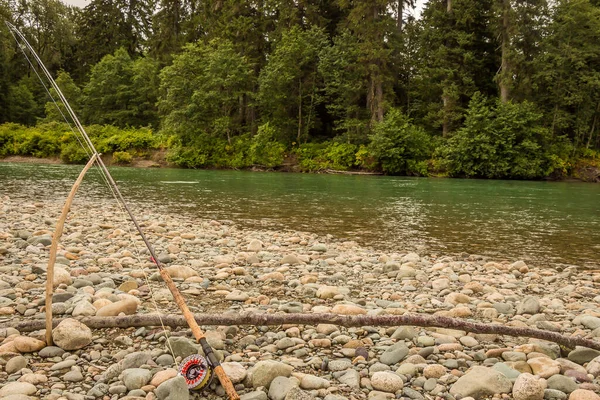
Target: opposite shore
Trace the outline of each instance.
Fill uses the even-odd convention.
[[[169,163],[166,159],[164,151],[152,151],[149,156],[133,158],[129,163],[122,163],[114,162],[112,155],[103,156],[106,165],[137,168],[181,168]],[[572,181],[577,182],[600,183],[600,169],[592,165],[582,165],[572,176],[568,176],[557,178],[547,178],[547,180],[567,182]],[[0,162],[11,163],[46,164],[66,165],[66,163],[58,157],[52,157],[40,158],[28,156],[8,156],[0,159]],[[289,163],[277,168],[268,168],[257,166],[242,168],[243,170],[260,171],[297,172],[303,172],[297,164],[291,164]],[[327,168],[311,172],[314,173],[338,174],[357,175],[383,175],[382,173],[363,170],[356,170],[352,171]],[[434,176],[431,177],[444,178],[449,178],[444,176]],[[218,168],[205,168],[208,169],[220,169]],[[219,168],[222,169],[233,169],[231,168]]]

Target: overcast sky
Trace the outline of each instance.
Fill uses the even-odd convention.
[[[62,0],[64,3],[80,7],[84,7],[90,3],[90,0]],[[426,1],[427,0],[418,0],[416,1],[417,7],[415,11],[415,15],[420,15],[420,11],[423,5]]]

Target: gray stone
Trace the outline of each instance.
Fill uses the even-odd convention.
[[[567,355],[569,360],[581,365],[590,361],[599,356],[600,356],[600,351],[583,347],[578,347]]]
[[[126,387],[130,390],[138,389],[147,384],[152,379],[152,374],[149,370],[140,368],[132,368],[128,369],[125,369],[122,374],[122,380]]]
[[[338,378],[339,382],[348,386],[351,388],[355,389],[359,389],[360,387],[360,376],[359,372],[353,369],[349,369],[346,373]]]
[[[65,374],[62,378],[64,381],[71,382],[80,382],[84,380],[84,376],[83,376],[79,367],[73,367],[72,370]]]
[[[418,334],[416,330],[412,327],[404,326],[396,329],[396,331],[392,334],[391,338],[393,339],[400,340],[404,340],[406,339],[411,340],[415,338]]]
[[[522,300],[519,304],[517,308],[517,315],[526,314],[531,314],[529,315],[537,314],[540,310],[540,304],[538,298],[532,296],[528,296]]]
[[[5,370],[8,374],[12,374],[17,372],[26,367],[27,365],[27,360],[25,357],[21,356],[16,356],[10,359],[9,359],[5,366]]]
[[[183,376],[177,376],[160,384],[155,391],[158,400],[189,400],[190,396],[186,381]]]
[[[330,382],[326,379],[313,375],[308,374],[301,377],[300,383],[300,388],[307,390],[312,390],[325,389],[330,386]]]
[[[464,397],[469,396],[476,399],[500,393],[510,393],[512,388],[512,384],[509,379],[500,372],[490,368],[476,366],[456,381],[450,389],[450,393],[454,396],[460,395]]]
[[[279,362],[270,360],[261,361],[256,364],[252,370],[252,384],[254,388],[261,387],[261,386],[268,387],[275,378],[279,376],[289,377],[293,369],[292,366]]]
[[[240,396],[240,400],[268,400],[267,394],[261,391],[254,391]]]
[[[513,305],[508,303],[494,303],[493,306],[499,314],[513,315],[515,312]]]
[[[568,394],[579,388],[578,387],[577,383],[572,379],[566,376],[561,375],[557,374],[547,379],[548,387],[550,389],[558,390],[564,393]]]
[[[417,391],[413,389],[408,387],[404,387],[403,390],[403,395],[411,399],[416,400],[424,400],[424,398],[422,394]]]
[[[121,362],[123,370],[133,368],[138,368],[143,365],[148,363],[152,357],[150,353],[144,352],[135,352],[127,355]]]
[[[328,363],[328,369],[333,372],[346,370],[352,367],[352,361],[348,359],[335,359],[337,360],[333,360]]]
[[[560,391],[552,389],[546,389],[544,392],[544,400],[566,400],[567,396],[568,395]]]
[[[381,363],[388,365],[392,365],[397,363],[406,357],[409,351],[408,347],[402,342],[393,345],[386,349],[379,359]]]
[[[269,398],[272,400],[284,400],[288,392],[293,388],[297,386],[297,382],[287,377],[282,376],[278,376],[273,379],[270,385],[269,390]]]
[[[88,391],[87,395],[90,396],[97,398],[100,398],[107,394],[109,390],[109,385],[108,385],[104,383],[97,383],[93,388]]]
[[[156,358],[155,362],[159,365],[164,366],[170,366],[174,364],[174,360],[171,354],[164,354]]]
[[[303,304],[299,302],[290,302],[282,304],[279,306],[279,310],[283,311],[287,313],[302,313],[303,311]]]
[[[315,398],[310,394],[300,389],[301,388],[293,387],[287,394],[285,398],[285,400],[312,400]]]
[[[501,373],[508,378],[513,382],[515,381],[517,377],[521,374],[521,372],[510,367],[506,364],[501,362],[497,362],[499,363],[494,364],[492,368],[497,371]]]
[[[600,327],[600,318],[589,315],[584,315],[586,316],[582,316],[579,320],[579,324],[580,323],[586,327],[586,328],[594,330]]]
[[[170,337],[168,340],[174,353],[175,357],[180,357],[184,358],[190,355],[194,354],[198,354],[199,350],[199,345],[190,339],[185,337]]]

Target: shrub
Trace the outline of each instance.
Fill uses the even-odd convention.
[[[78,142],[70,142],[72,143],[65,144],[62,148],[60,155],[62,161],[68,164],[80,164],[86,162],[88,158],[88,155]]]
[[[382,122],[375,125],[374,132],[370,137],[371,141],[368,148],[370,153],[383,172],[390,174],[406,174],[427,175],[427,160],[431,154],[431,142],[430,138],[423,129],[413,124],[411,120],[398,109],[390,109]]]
[[[564,152],[559,146],[553,149],[549,144],[550,140],[548,129],[542,126],[542,114],[537,111],[534,105],[528,102],[518,103],[489,103],[485,97],[477,93],[470,102],[464,127],[461,129],[439,149],[444,165],[450,176],[478,177],[499,179],[504,178],[529,179],[545,177],[558,168],[564,168],[563,162]]]
[[[113,153],[113,162],[117,164],[129,164],[133,161],[133,156],[128,152],[124,151],[118,151]]]
[[[323,150],[322,157],[325,167],[337,170],[348,170],[354,168],[357,164],[357,156],[358,146],[350,143],[344,143],[332,142]]]
[[[257,165],[269,168],[274,168],[282,165],[285,157],[285,145],[275,140],[277,134],[276,130],[267,123],[258,127],[258,133],[252,138],[249,151],[249,155],[251,163]]]

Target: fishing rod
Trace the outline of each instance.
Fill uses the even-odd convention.
[[[78,118],[62,92],[36,52],[23,35],[16,27],[7,21],[4,21],[20,49],[65,120],[70,127],[69,122],[49,91],[26,53],[25,48],[30,52],[43,74],[51,85],[74,123],[86,146],[80,141],[86,153],[91,152],[91,162],[95,160],[106,180],[129,217],[146,246],[151,256],[151,260],[156,266],[163,280],[166,284],[198,343],[200,344],[208,362],[201,355],[193,355],[185,359],[179,369],[179,373],[185,378],[189,389],[199,390],[204,388],[209,384],[212,377],[211,368],[214,372],[230,400],[239,400],[239,396],[220,363],[180,292],[175,285],[172,279],[158,258],[153,247],[150,243],[120,191],[117,185]]]

